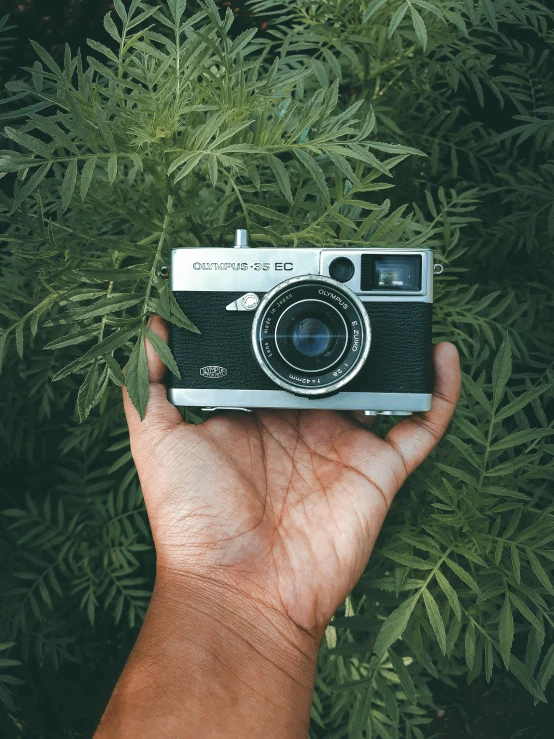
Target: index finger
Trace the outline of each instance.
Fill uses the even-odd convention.
[[[142,421],[129,396],[126,387],[122,386],[124,408],[132,442],[147,434],[153,429],[168,429],[182,424],[182,417],[177,408],[168,400],[166,387],[163,383],[166,368],[154,349],[149,340],[144,338],[148,370],[149,394],[145,415]],[[147,326],[167,344],[168,338],[168,328],[166,323],[161,317],[156,315],[151,318]]]
[[[427,457],[443,436],[452,418],[460,395],[461,385],[460,365],[458,351],[453,344],[444,342],[434,346],[433,356],[435,379],[431,411],[419,413],[398,423],[388,432],[385,439],[401,459],[407,476],[411,474]]]

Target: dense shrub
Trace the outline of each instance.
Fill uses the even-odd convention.
[[[1,98],[5,138],[0,164],[10,194],[1,199],[0,351],[3,355],[0,438],[5,454],[1,553],[0,696],[20,736],[31,736],[19,708],[23,687],[13,684],[29,665],[49,666],[75,659],[94,666],[140,621],[147,607],[153,572],[153,550],[137,478],[132,464],[120,400],[121,366],[128,364],[128,387],[139,410],[144,410],[146,368],[142,342],[148,316],[156,312],[179,325],[189,326],[158,273],[172,247],[231,243],[233,227],[248,227],[254,244],[280,246],[431,246],[446,272],[436,283],[435,335],[458,343],[465,371],[463,396],[449,435],[398,496],[366,573],[329,628],[321,651],[313,710],[312,737],[425,737],[432,697],[429,679],[517,680],[540,702],[553,671],[554,520],[550,492],[554,471],[552,434],[554,170],[553,12],[537,0],[255,0],[250,7],[269,22],[268,31],[234,32],[232,13],[205,1],[191,10],[182,0],[148,4],[115,0],[115,12],[105,17],[106,44],[90,41],[90,57],[68,48],[62,61],[37,46],[37,61]]]

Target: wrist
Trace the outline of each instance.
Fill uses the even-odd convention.
[[[295,681],[312,683],[314,666],[317,658],[318,644],[313,634],[299,627],[275,604],[251,587],[246,592],[231,580],[187,573],[158,570],[152,601],[152,609],[169,622],[190,645],[201,649],[219,639],[232,640],[237,658],[242,657],[242,652],[255,650],[261,661],[270,662]]]
[[[146,619],[132,656],[113,697],[114,713],[121,714],[122,710],[137,717],[137,727],[130,728],[132,737],[150,736],[141,711],[148,711],[147,706],[159,706],[168,729],[167,734],[156,731],[160,738],[177,736],[169,727],[182,727],[184,719],[190,736],[231,738],[242,736],[287,739],[300,739],[307,736],[318,645],[312,636],[300,629],[278,609],[220,579],[216,581],[200,576],[164,571],[158,573],[156,585]]]

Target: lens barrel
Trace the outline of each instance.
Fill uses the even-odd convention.
[[[316,275],[303,275],[282,282],[265,295],[254,317],[252,329],[252,340],[255,356],[262,369],[276,384],[293,393],[308,396],[333,393],[354,377],[364,364],[369,352],[371,337],[370,323],[364,306],[350,289],[330,278]]]

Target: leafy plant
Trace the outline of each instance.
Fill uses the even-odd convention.
[[[8,51],[13,45],[10,43],[16,39],[10,36],[6,36],[5,34],[13,29],[15,26],[11,25],[7,25],[8,23],[9,15],[5,15],[0,18],[0,65],[6,58],[3,54]]]
[[[18,678],[8,673],[0,673],[0,700],[8,710],[15,711],[15,707],[11,693],[8,687],[10,685],[14,685],[21,684],[22,681]],[[18,660],[14,660],[3,656],[0,659],[0,666],[3,670],[7,668],[18,666],[21,664]],[[0,652],[5,652],[11,649],[14,645],[14,643],[8,643],[0,643]]]
[[[429,680],[515,680],[541,702],[553,673],[554,534],[549,484],[554,475],[552,297],[554,206],[552,11],[536,0],[371,0],[287,0],[278,4],[255,0],[250,9],[268,19],[268,32],[236,31],[232,13],[206,1],[192,10],[182,1],[116,3],[105,21],[106,38],[89,41],[90,55],[66,48],[62,61],[36,45],[38,60],[19,81],[8,82],[9,104],[3,101],[4,141],[0,162],[7,193],[1,199],[0,353],[3,357],[0,439],[7,451],[1,553],[4,560],[1,637],[24,666],[101,661],[105,652],[97,637],[100,629],[134,630],[147,606],[153,571],[153,550],[121,411],[119,385],[124,382],[141,414],[146,403],[146,359],[142,344],[152,313],[195,332],[158,273],[172,247],[229,243],[234,227],[247,227],[255,244],[275,246],[429,246],[447,270],[435,283],[435,339],[455,340],[463,356],[464,393],[449,435],[398,496],[366,573],[329,628],[320,653],[311,737],[424,737],[433,701]],[[10,698],[0,676],[0,696],[14,715],[24,692]],[[162,361],[175,370],[169,349],[156,345]]]

